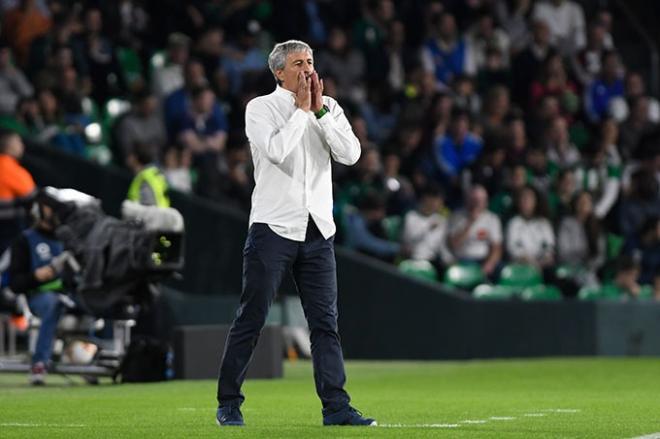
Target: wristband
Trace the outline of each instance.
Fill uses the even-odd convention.
[[[324,116],[324,115],[330,111],[328,107],[325,105],[323,105],[323,106],[318,112],[314,113],[316,118],[319,119]]]

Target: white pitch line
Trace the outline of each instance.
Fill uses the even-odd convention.
[[[652,433],[647,435],[635,437],[630,439],[660,439],[660,432],[656,432],[658,433]]]
[[[459,424],[380,424],[376,427],[389,428],[455,428],[459,427]]]
[[[542,417],[547,416],[543,413],[527,413],[522,416],[529,417]]]
[[[497,416],[491,416],[489,419],[497,421],[515,420],[517,418],[513,417]]]
[[[582,411],[579,409],[545,409],[541,411],[547,412],[562,413],[577,413]]]
[[[76,428],[80,428],[87,426],[83,424],[56,424],[50,423],[46,424],[42,423],[27,423],[9,422],[7,423],[0,423],[0,426],[7,427],[55,427]]]
[[[488,422],[485,420],[463,420],[459,422],[465,424],[484,424]]]

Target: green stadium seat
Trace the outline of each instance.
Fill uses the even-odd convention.
[[[590,300],[617,299],[621,299],[623,294],[620,288],[610,284],[606,284],[602,286],[590,287],[583,287],[578,293],[578,299],[588,301]]]
[[[499,284],[508,286],[523,287],[530,287],[542,284],[542,276],[539,270],[535,267],[531,265],[521,264],[507,264],[502,270],[500,275]]]
[[[438,275],[436,269],[429,261],[423,260],[406,259],[406,260],[401,261],[398,267],[400,271],[408,275],[416,278],[434,281],[438,281]]]
[[[527,301],[543,300],[550,301],[562,300],[562,295],[560,290],[556,287],[551,285],[546,285],[542,284],[531,287],[525,288],[520,295],[521,299]]]
[[[455,264],[447,268],[444,277],[444,283],[451,287],[466,289],[470,290],[485,280],[485,277],[480,265],[471,263],[458,263],[460,264]]]
[[[507,300],[511,299],[515,297],[516,289],[515,287],[501,285],[481,284],[474,289],[472,293],[473,297],[480,300]]]

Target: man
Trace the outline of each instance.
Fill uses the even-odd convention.
[[[533,20],[542,20],[548,24],[553,42],[563,55],[571,55],[578,50],[584,47],[586,43],[585,26],[585,18],[583,9],[577,2],[570,0],[550,0],[543,2],[536,2],[532,14]]]
[[[402,236],[402,243],[410,247],[412,259],[429,261],[441,265],[447,265],[454,261],[446,243],[447,227],[447,218],[443,211],[445,211],[443,195],[439,187],[430,185],[422,189],[419,195],[419,204],[417,209],[410,211],[405,215]]]
[[[119,147],[117,152],[122,158],[126,158],[131,152],[135,145],[139,143],[153,144],[162,147],[167,142],[167,132],[161,115],[158,111],[158,101],[154,95],[146,91],[140,91],[135,94],[133,102],[133,108],[126,114],[118,120],[116,128],[116,139]]]
[[[484,273],[489,276],[493,276],[502,256],[502,229],[500,219],[487,209],[488,203],[488,194],[483,186],[476,185],[467,193],[466,208],[453,214],[449,221],[449,245],[455,257],[460,261],[476,262],[480,264]]]
[[[336,229],[332,214],[331,158],[344,165],[354,165],[360,156],[360,145],[340,107],[334,99],[322,95],[323,84],[314,70],[312,49],[302,41],[291,40],[276,45],[269,56],[269,66],[278,84],[273,93],[253,99],[246,107],[246,133],[250,143],[254,165],[255,188],[253,192],[248,234],[244,250],[243,287],[239,309],[228,336],[219,372],[217,421],[219,425],[244,425],[240,407],[244,399],[241,388],[251,357],[271,304],[286,271],[292,270],[310,328],[315,381],[317,393],[321,400],[324,425],[373,425],[376,421],[364,417],[349,405],[350,397],[344,389],[345,375],[337,324],[337,287],[333,240]]]
[[[64,309],[61,295],[64,290],[58,272],[62,265],[61,256],[63,252],[62,243],[55,238],[54,229],[52,221],[53,213],[52,208],[40,203],[35,205],[33,211],[38,212],[36,224],[22,233],[13,243],[11,249],[11,259],[9,271],[9,285],[14,292],[28,294],[28,301],[31,311],[41,319],[38,336],[33,356],[30,377],[30,383],[34,385],[41,385],[46,384],[44,380],[51,357],[58,323]]]
[[[165,177],[159,168],[154,164],[156,160],[155,148],[149,144],[137,144],[134,149],[127,158],[127,165],[133,172],[135,176],[128,189],[127,199],[147,206],[170,207],[170,201],[167,194],[168,188],[168,184]]]
[[[21,232],[24,210],[21,205],[29,202],[35,194],[36,187],[33,179],[29,172],[18,163],[24,152],[24,145],[18,133],[3,130],[0,134],[0,256],[12,241]]]

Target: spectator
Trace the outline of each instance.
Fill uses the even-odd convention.
[[[402,92],[405,84],[406,70],[412,66],[416,66],[420,63],[417,51],[410,50],[406,45],[406,29],[401,21],[392,21],[389,26],[388,35],[384,46],[387,64],[383,70],[383,73],[389,86],[395,93]]]
[[[660,193],[658,181],[649,169],[640,168],[632,175],[630,191],[622,201],[619,211],[619,228],[623,236],[629,240],[649,218],[660,216]]]
[[[549,193],[548,201],[552,217],[557,224],[566,216],[570,215],[574,210],[572,206],[577,190],[577,185],[575,173],[573,169],[567,168],[559,171],[554,187]]]
[[[577,79],[584,88],[593,82],[601,72],[603,55],[608,48],[606,42],[606,30],[604,25],[600,21],[596,20],[589,25],[587,45],[571,57],[571,61],[574,73]]]
[[[576,146],[570,140],[566,121],[561,117],[555,117],[547,127],[545,136],[548,159],[552,165],[561,169],[574,167],[580,162],[580,154]]]
[[[103,34],[102,14],[99,9],[92,7],[87,10],[84,15],[84,25],[83,32],[75,37],[72,43],[74,48],[75,56],[82,61],[81,72],[83,76],[88,76],[94,85],[91,91],[91,95],[98,103],[103,103],[111,97],[119,95],[126,89],[123,76],[121,72],[113,42]]]
[[[462,188],[469,188],[476,184],[483,186],[487,189],[490,198],[499,193],[504,187],[504,183],[506,151],[502,142],[494,133],[490,139],[487,138],[483,152],[477,160],[469,167],[463,171],[462,180]]]
[[[174,91],[168,95],[164,102],[164,113],[165,123],[171,140],[175,139],[177,121],[179,121],[184,117],[189,107],[190,97],[190,92],[195,88],[208,85],[208,81],[204,71],[203,63],[196,59],[189,59],[184,68],[184,86]]]
[[[613,51],[608,51],[603,54],[602,65],[602,72],[599,78],[595,79],[587,89],[585,96],[585,111],[591,122],[595,123],[599,122],[608,115],[609,106],[612,99],[624,95],[624,84],[621,75],[621,68],[618,54]]]
[[[516,214],[508,223],[506,230],[506,247],[509,258],[514,262],[536,266],[542,269],[548,268],[554,264],[555,238],[554,231],[548,218],[544,200],[539,195],[537,191],[530,186],[527,186],[517,193],[516,202]]]
[[[533,12],[533,19],[545,21],[549,26],[553,43],[559,48],[562,54],[569,55],[585,46],[585,21],[583,9],[579,4],[571,0],[549,0],[536,2]]]
[[[559,98],[561,113],[564,117],[571,117],[579,108],[579,99],[577,95],[577,86],[569,79],[560,54],[551,54],[545,61],[539,76],[536,81],[532,82],[530,90],[531,103],[533,107],[537,106],[543,97],[552,96]]]
[[[530,87],[534,79],[538,77],[545,59],[550,55],[553,49],[550,40],[550,30],[546,22],[537,20],[533,22],[532,31],[532,39],[527,47],[515,56],[512,61],[513,100],[519,105],[524,108],[528,107],[530,103],[529,95]]]
[[[34,39],[49,31],[51,27],[51,20],[39,8],[36,0],[20,0],[19,4],[5,12],[2,21],[2,27],[4,38],[8,41],[17,57],[18,64],[22,66],[26,63],[28,58],[30,45]]]
[[[387,194],[387,213],[391,215],[401,215],[413,208],[415,204],[415,195],[413,186],[406,176],[401,174],[401,159],[399,155],[392,151],[388,151],[384,154],[383,165],[383,177],[384,187]]]
[[[178,139],[185,148],[190,149],[194,156],[201,156],[209,153],[216,155],[223,151],[226,143],[228,126],[222,108],[217,104],[213,91],[208,87],[201,86],[192,90],[190,109],[179,120],[175,121],[176,130]]]
[[[649,117],[650,109],[650,100],[645,96],[639,96],[632,99],[630,104],[631,110],[627,119],[621,124],[620,131],[620,151],[625,160],[629,160],[638,155],[638,147],[641,141],[645,136],[650,134],[656,129],[657,125],[651,121]]]
[[[552,167],[544,150],[537,147],[527,149],[526,160],[529,183],[540,192],[547,193],[550,189],[552,187],[557,169]]]
[[[576,180],[581,183],[581,189],[591,192],[594,197],[594,213],[598,219],[603,220],[611,210],[618,198],[621,185],[621,176],[622,172],[621,167],[616,159],[608,159],[606,146],[598,142],[593,142],[584,152],[585,158],[581,166],[577,167],[576,172]]]
[[[136,144],[127,157],[126,161],[129,168],[134,173],[134,178],[130,185],[127,195],[127,199],[147,206],[170,207],[170,201],[167,194],[168,188],[167,180],[159,168],[155,165],[157,156],[156,149],[153,145],[145,144]]]
[[[510,40],[511,52],[515,54],[519,53],[530,42],[531,37],[528,25],[532,2],[531,0],[513,0],[511,1],[499,1],[495,2],[495,13],[504,30],[505,30]]]
[[[490,201],[488,209],[504,220],[507,220],[513,216],[515,206],[514,202],[515,195],[527,185],[528,181],[528,176],[526,168],[520,164],[508,169],[503,178],[503,186],[499,191],[495,192]]]
[[[488,47],[486,51],[485,56],[485,64],[479,71],[477,77],[477,88],[480,94],[484,95],[492,88],[496,86],[502,86],[510,89],[512,81],[511,78],[511,70],[504,63],[504,57],[502,52],[497,48]]]
[[[648,285],[641,285],[638,281],[640,273],[640,267],[639,262],[629,256],[625,255],[617,260],[616,273],[612,283],[605,284],[603,288],[608,288],[618,293],[622,299],[632,299],[649,298],[652,294],[652,288]]]
[[[493,49],[498,50],[502,55],[502,62],[504,66],[509,66],[509,49],[510,43],[509,38],[505,32],[500,28],[496,27],[492,11],[484,10],[479,15],[475,24],[466,32],[466,43],[468,47],[468,55],[473,59],[468,63],[476,70],[481,70],[486,64],[488,50]]]
[[[445,267],[453,262],[453,258],[447,246],[447,219],[442,194],[439,188],[430,185],[419,193],[419,203],[417,209],[409,211],[404,219],[402,238],[402,244],[411,250],[411,258],[419,260],[426,260]]]
[[[453,111],[450,129],[448,133],[436,139],[433,146],[432,161],[428,163],[427,168],[430,177],[435,180],[438,184],[451,184],[455,189],[460,182],[459,177],[462,171],[470,165],[479,157],[482,147],[482,141],[478,138],[469,132],[469,115],[463,110],[458,109]]]
[[[14,238],[19,235],[24,225],[24,206],[30,202],[35,193],[36,187],[33,179],[29,172],[18,163],[24,152],[24,146],[20,137],[15,132],[3,131],[0,134],[0,255],[4,252]]]
[[[657,285],[660,277],[660,217],[650,217],[645,222],[640,229],[638,233],[630,237],[624,245],[623,253],[630,255],[636,260],[640,261],[640,271],[639,282],[643,284]]]
[[[455,77],[464,74],[472,74],[476,73],[476,67],[472,64],[473,60],[468,53],[468,46],[465,41],[458,32],[455,19],[452,14],[445,12],[440,15],[435,23],[434,36],[425,43],[422,53],[422,60],[426,70],[434,73],[439,87],[445,87],[449,85]]]
[[[228,124],[223,111],[216,101],[213,91],[207,86],[192,89],[190,107],[175,123],[176,138],[183,147],[191,151],[193,159],[193,165],[199,172],[198,189],[208,194],[214,193],[211,185],[216,184],[220,174],[225,174],[227,170],[225,148],[228,132]]]
[[[591,194],[584,190],[575,196],[572,202],[571,213],[562,218],[559,225],[557,235],[557,263],[575,268],[582,268],[590,272],[593,280],[595,272],[605,263],[605,240],[601,223],[595,214],[593,202]]]
[[[610,101],[608,110],[611,116],[619,123],[624,122],[630,115],[635,102],[639,98],[644,97],[648,100],[648,105],[645,119],[655,124],[660,123],[660,104],[656,98],[649,96],[646,92],[646,88],[643,77],[637,72],[627,72],[625,79],[625,87],[624,96],[613,97]]]
[[[340,101],[347,100],[357,103],[363,102],[366,98],[366,91],[364,80],[366,73],[366,66],[364,57],[360,51],[349,46],[348,37],[343,29],[339,28],[333,28],[330,32],[328,42],[328,48],[325,50],[321,50],[316,58],[316,69],[322,77],[331,76],[336,79],[339,93],[338,98]]]
[[[385,203],[381,196],[375,193],[371,193],[364,196],[360,202],[358,211],[350,211],[346,216],[346,240],[345,244],[349,247],[364,253],[388,262],[393,262],[402,249],[399,243],[388,241],[386,233],[383,225],[383,221],[385,217]]]
[[[528,140],[526,128],[522,115],[518,112],[513,112],[507,117],[506,124],[506,134],[508,139],[508,143],[506,151],[506,162],[511,166],[522,164],[525,162],[525,155],[528,144]]]
[[[343,186],[343,190],[337,195],[337,203],[341,205],[350,204],[354,206],[358,205],[360,200],[369,194],[377,194],[384,198],[386,193],[381,155],[376,147],[363,145],[360,158],[356,166],[351,169],[347,180]]]
[[[483,186],[474,186],[470,190],[466,200],[466,207],[452,214],[449,221],[448,232],[448,238],[449,246],[455,259],[465,262],[476,262],[480,264],[485,274],[490,276],[494,274],[502,256],[502,226],[499,218],[487,209],[488,203],[488,194]]]
[[[23,73],[12,64],[10,48],[0,43],[0,116],[12,115],[16,109],[17,104],[20,99],[33,95],[33,88]]]
[[[145,144],[154,145],[160,151],[165,145],[167,138],[166,129],[160,116],[157,112],[157,101],[154,95],[146,91],[135,93],[132,109],[118,120],[115,133],[119,148],[118,151],[122,157],[127,157],[131,152],[136,144]]]
[[[251,20],[244,29],[240,31],[236,44],[229,45],[225,50],[226,56],[221,63],[222,70],[226,71],[229,76],[232,94],[237,94],[244,89],[244,82],[248,82],[258,80],[262,72],[266,69],[267,65],[266,57],[262,50],[257,46],[257,39],[261,31],[261,27],[257,21]]]
[[[504,127],[506,117],[509,113],[510,109],[510,101],[509,90],[503,86],[495,86],[489,90],[485,105],[485,111],[483,115],[483,121],[484,137],[488,137],[489,134],[499,131]]]
[[[366,62],[368,80],[379,78],[382,74],[382,68],[387,62],[387,57],[384,51],[384,44],[387,38],[388,28],[395,15],[394,2],[390,0],[370,0],[363,3],[366,7],[362,11],[362,18],[355,23],[353,27],[353,36],[355,45],[364,55]]]
[[[460,75],[455,78],[451,84],[451,88],[454,107],[467,111],[470,117],[477,117],[481,111],[481,97],[478,93],[472,77],[465,75]]]
[[[168,38],[167,52],[164,56],[164,61],[163,65],[155,66],[152,72],[152,91],[157,98],[161,99],[178,89],[184,86],[184,69],[189,57],[189,50],[190,38],[182,33],[173,33]]]

